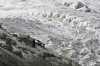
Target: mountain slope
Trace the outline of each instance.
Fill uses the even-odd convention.
[[[100,48],[99,50],[100,44],[100,30],[99,32],[100,26],[100,12],[100,7],[99,0],[88,0],[90,1],[84,0],[45,0],[6,0],[1,0],[0,15],[0,23],[3,23],[3,28],[7,30],[10,33],[27,34],[34,38],[39,40],[43,43],[46,44],[45,47],[46,48],[49,50],[50,50],[57,54],[68,58],[77,62],[83,66],[92,66],[100,65],[100,53],[99,55]],[[4,5],[5,4],[7,5]]]
[[[0,31],[0,66],[34,66],[32,65],[37,66],[63,66],[61,65],[65,66],[68,65],[66,66],[71,66],[75,65],[80,66],[79,64],[67,58],[64,58],[60,56],[56,56],[55,53],[53,54],[54,53],[42,47],[41,46],[40,44],[36,43],[36,47],[34,48],[32,45],[32,41],[28,39],[30,38],[32,39],[31,37],[27,38],[23,37],[25,38],[14,37],[16,36],[15,34],[13,35],[8,32],[5,30],[1,28]],[[39,43],[41,43],[40,41],[35,39],[35,41],[39,41]],[[66,61],[68,62],[65,62]]]

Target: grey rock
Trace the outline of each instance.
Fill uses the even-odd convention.
[[[78,2],[76,6],[74,7],[77,9],[84,7],[84,4],[82,2]]]
[[[23,56],[21,52],[22,51],[13,51],[14,54],[22,58],[23,58]]]
[[[7,35],[3,33],[0,33],[0,39],[2,40],[6,40]]]
[[[12,39],[11,44],[15,46],[16,45],[17,45],[16,41],[13,40]]]
[[[6,40],[6,44],[12,45],[11,44],[12,39],[9,37],[7,37]]]

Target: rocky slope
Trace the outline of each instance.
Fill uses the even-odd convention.
[[[48,51],[48,50],[44,48],[40,45],[41,43],[40,41],[35,39],[35,41],[39,41],[36,43],[35,49],[32,45],[31,39],[30,41],[26,41],[29,39],[25,37],[23,38],[19,37],[18,38],[16,34],[13,34],[13,35],[8,32],[1,27],[0,32],[0,66],[63,66],[61,65],[66,66],[80,66],[80,65],[73,61],[69,59],[61,57],[62,56],[55,56],[57,55],[52,53],[54,52]],[[39,42],[40,44],[37,43]]]

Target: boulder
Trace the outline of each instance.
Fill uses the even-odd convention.
[[[29,51],[25,48],[22,48],[22,51],[27,54],[29,53],[26,51]]]
[[[65,2],[64,5],[68,7],[74,3],[72,2]]]
[[[2,48],[7,49],[7,45],[1,45]]]
[[[3,33],[0,33],[0,39],[2,40],[6,40],[7,35]]]
[[[69,5],[70,7],[70,3],[66,2],[63,4],[68,7]]]
[[[13,51],[13,49],[11,45],[7,45],[7,48],[6,49],[11,52]]]
[[[85,8],[85,12],[91,12],[91,9],[87,6],[85,6],[86,10]]]
[[[17,37],[19,36],[15,33],[11,34],[15,37]]]
[[[14,39],[13,41],[12,39],[11,44],[15,46],[16,45],[17,45],[16,41]]]
[[[22,58],[23,58],[23,56],[21,52],[22,51],[13,51],[14,54]]]
[[[7,37],[6,40],[6,44],[11,45],[11,43],[12,39],[9,37]]]
[[[11,45],[8,45],[4,44],[6,45],[1,45],[2,48],[11,52],[12,52],[13,49]]]
[[[77,9],[84,7],[84,4],[82,2],[78,2],[76,6],[74,7]]]
[[[50,53],[44,52],[43,54],[43,58],[50,57],[57,57],[55,55]]]

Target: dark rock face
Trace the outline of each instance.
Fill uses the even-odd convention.
[[[2,50],[0,48],[0,66],[29,66],[27,65],[23,62],[24,61],[19,60],[16,58],[8,54]]]
[[[11,45],[11,43],[12,39],[9,37],[7,37],[6,40],[6,44]]]
[[[76,6],[74,7],[77,9],[84,7],[84,4],[82,2],[78,2]]]
[[[7,43],[6,49],[11,52],[12,52],[13,48],[12,49],[11,43],[12,39],[10,37],[6,37],[6,45]]]
[[[29,53],[26,51],[29,51],[25,48],[22,48],[22,51],[27,54]]]
[[[18,39],[19,42],[22,42],[22,39]]]
[[[80,9],[80,11],[84,11],[84,12],[92,12],[92,10],[89,7],[83,4],[82,2],[78,2],[77,5],[75,6],[76,9]],[[81,7],[82,9],[80,9]],[[84,7],[84,8],[83,8]]]
[[[68,7],[69,5],[70,7],[70,3],[66,2],[63,4]]]
[[[3,33],[0,33],[0,39],[2,40],[6,40],[7,35]]]
[[[74,3],[72,2],[65,2],[64,5],[68,7]]]
[[[91,10],[92,9],[88,8],[88,6],[85,6],[86,9],[85,12],[91,12]]]
[[[17,45],[16,41],[13,40],[12,39],[11,44],[15,46],[16,45]]]
[[[14,54],[22,58],[23,58],[23,56],[21,52],[22,51],[13,51]]]
[[[7,45],[1,45],[2,48],[7,49]]]
[[[50,57],[57,57],[53,54],[49,54],[51,53],[44,52],[43,54],[43,58]]]
[[[17,34],[11,34],[15,37],[18,37]]]
[[[8,49],[11,53],[13,49],[11,45],[7,45],[7,51]]]
[[[1,47],[11,52],[12,52],[13,49],[11,45],[1,45]]]

